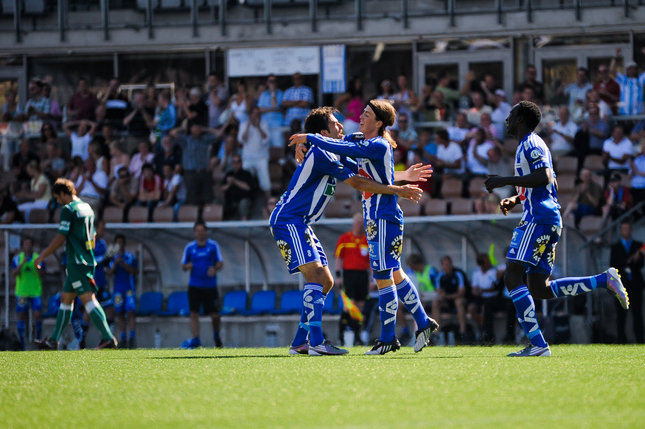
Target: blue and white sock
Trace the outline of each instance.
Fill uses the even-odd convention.
[[[304,288],[303,303],[303,309],[306,314],[306,318],[309,329],[309,336],[310,346],[314,347],[323,343],[324,339],[321,326],[322,322],[322,312],[324,304],[323,286],[316,283],[307,283]]]
[[[594,276],[582,277],[569,277],[551,281],[550,287],[555,297],[574,296],[589,292],[598,288],[607,288],[607,273],[602,273]]]
[[[510,291],[510,295],[517,312],[518,320],[531,344],[541,347],[547,347],[547,344],[539,327],[533,298],[530,293],[526,285],[523,285]]]
[[[18,321],[17,324],[17,330],[20,341],[23,348],[25,347],[25,340],[26,326],[24,321]]]
[[[394,285],[379,290],[379,312],[381,323],[381,328],[380,341],[389,343],[395,339],[396,317],[398,306],[398,300],[396,290]]]
[[[413,316],[418,329],[423,329],[429,325],[429,319],[419,298],[418,290],[412,281],[408,278],[404,278],[402,282],[396,285],[398,298],[403,302],[405,307]]]
[[[303,306],[301,310],[301,316],[297,330],[297,331],[291,345],[294,347],[296,347],[306,343],[307,342],[307,338],[309,334],[309,326],[307,316],[306,308],[304,304],[304,293],[303,295]]]

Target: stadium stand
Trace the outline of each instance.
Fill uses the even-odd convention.
[[[471,214],[473,213],[473,201],[470,199],[460,198],[450,200],[450,213],[454,215],[458,215]]]
[[[223,300],[222,309],[220,313],[222,315],[226,315],[243,314],[247,309],[247,303],[248,295],[246,291],[230,291],[225,294]]]
[[[241,314],[249,316],[253,315],[272,314],[276,309],[276,295],[275,291],[271,290],[266,290],[262,291],[259,291],[254,294],[251,299],[251,304],[249,309]]]
[[[162,312],[163,296],[162,292],[150,291],[141,294],[139,298],[139,304],[137,312],[137,315],[142,316],[156,315]]]
[[[303,291],[297,290],[290,290],[282,293],[280,300],[280,307],[272,312],[274,314],[298,314],[301,312],[302,308]]]
[[[188,316],[190,312],[189,309],[188,299],[188,295],[186,291],[175,291],[168,296],[166,310],[159,313],[160,316]]]
[[[448,212],[447,211],[448,201],[440,199],[431,199],[426,202],[424,209],[425,216],[444,215]]]

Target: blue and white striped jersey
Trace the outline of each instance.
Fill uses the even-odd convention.
[[[523,212],[522,221],[538,224],[542,224],[562,226],[562,222],[560,214],[555,182],[545,186],[530,188],[516,187],[523,205]],[[550,151],[543,140],[536,133],[531,133],[522,139],[517,149],[515,159],[515,176],[525,176],[540,168],[548,168],[553,170],[553,164]],[[553,171],[554,179],[556,173]]]
[[[632,115],[641,114],[643,111],[643,92],[645,85],[645,72],[634,78],[630,78],[621,73],[617,73],[615,81],[619,84],[621,89],[619,107],[619,113],[625,115]]]
[[[308,151],[302,163],[297,167],[286,191],[281,197],[271,215],[270,220],[271,225],[290,223],[303,220],[305,224],[311,224],[319,220],[335,192],[336,179],[344,181],[355,175],[352,169],[346,165],[354,161],[348,160],[346,164],[342,163],[339,156],[312,145]]]
[[[384,138],[379,136],[366,140],[362,138],[354,138],[350,135],[343,140],[332,139],[317,135],[309,134],[307,138],[308,142],[328,151],[357,160],[358,164],[358,174],[383,184],[394,184],[394,172],[393,151],[389,142]],[[398,205],[396,195],[376,194],[363,192],[363,209],[365,222],[376,219],[382,219],[403,225],[403,214]]]

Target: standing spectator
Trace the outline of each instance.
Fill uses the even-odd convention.
[[[450,73],[446,70],[441,70],[438,75],[436,90],[443,94],[443,98],[450,111],[449,112],[448,116],[452,118],[454,117],[454,112],[459,100],[462,95],[467,95],[468,91],[468,84],[463,85],[461,92],[456,89],[451,87],[451,78]]]
[[[23,184],[29,184],[30,177],[27,171],[27,166],[33,161],[40,162],[40,158],[36,153],[31,150],[30,144],[28,139],[24,139],[19,143],[18,150],[12,157],[11,162],[11,170],[13,176],[18,183],[19,188],[23,188]]]
[[[444,96],[442,92],[437,90],[432,90],[430,86],[426,85],[423,91],[431,91],[429,97],[425,95],[419,102],[417,107],[421,120],[423,121],[438,122],[450,120],[450,108],[444,101]]]
[[[610,264],[622,273],[621,279],[627,291],[630,301],[630,307],[628,311],[619,306],[616,307],[617,317],[617,343],[627,343],[625,331],[627,314],[631,312],[636,343],[643,343],[645,340],[643,333],[643,316],[642,312],[643,304],[643,291],[645,284],[642,273],[644,263],[643,254],[643,243],[632,238],[632,225],[627,219],[620,224],[620,240],[611,247],[610,258]]]
[[[84,120],[95,121],[95,113],[98,101],[95,95],[89,91],[87,79],[82,76],[78,81],[76,93],[72,95],[67,105],[67,117],[71,120]]]
[[[253,107],[247,122],[241,124],[238,136],[238,140],[242,146],[242,152],[243,168],[251,172],[257,177],[260,188],[264,193],[266,203],[270,197],[271,185],[269,171],[269,129],[267,123],[262,121],[260,111],[258,107]]]
[[[491,114],[491,119],[496,127],[498,132],[498,136],[501,140],[505,135],[505,121],[509,114],[511,109],[511,105],[506,101],[506,92],[502,89],[497,89],[494,94],[495,98],[494,110]]]
[[[173,136],[169,134],[163,137],[161,145],[162,146],[162,150],[156,153],[153,161],[156,172],[162,171],[164,165],[168,164],[172,167],[170,171],[174,171],[174,166],[181,164],[181,150],[175,143]]]
[[[247,91],[247,85],[245,79],[240,79],[236,85],[237,90],[235,94],[231,96],[228,104],[228,108],[236,119],[239,124],[246,122],[248,118],[248,113],[253,101]]]
[[[19,118],[24,121],[39,121],[37,120],[45,121],[51,119],[50,112],[51,114],[51,105],[50,100],[43,95],[44,82],[38,78],[32,78],[28,87],[29,97],[24,107],[24,114]]]
[[[619,84],[610,76],[608,66],[605,64],[601,64],[598,68],[599,79],[593,86],[594,91],[598,93],[600,97],[610,108],[614,115],[618,113],[618,102],[620,99],[621,90]]]
[[[526,66],[525,75],[525,80],[520,85],[521,91],[525,93],[524,95],[527,97],[530,95],[524,90],[528,88],[533,92],[529,98],[523,98],[528,101],[533,101],[540,105],[543,105],[545,101],[544,91],[544,87],[543,83],[537,80],[537,70],[535,66],[531,64]]]
[[[272,74],[268,76],[266,81],[267,89],[261,93],[257,104],[262,114],[262,121],[266,122],[269,128],[271,146],[274,147],[284,148],[285,144],[282,128],[284,122],[284,118],[281,109],[283,97],[283,92],[277,88],[277,77]]]
[[[433,301],[432,308],[433,318],[443,325],[439,316],[443,313],[449,313],[457,315],[459,327],[459,335],[461,339],[465,339],[467,330],[465,305],[466,281],[463,272],[454,268],[451,258],[447,255],[441,258],[441,271],[437,280],[438,286],[437,291],[439,296]]]
[[[645,144],[641,146],[641,152],[630,161],[631,192],[633,199],[634,205],[636,205],[645,199]]]
[[[187,191],[187,203],[192,204],[203,205],[212,201],[212,175],[209,169],[209,164],[210,160],[209,155],[212,144],[220,137],[223,132],[223,127],[219,130],[211,129],[204,129],[201,125],[194,123],[189,123],[190,134],[179,133],[179,129],[175,129],[171,133],[182,150],[182,164]]]
[[[155,129],[156,141],[161,142],[161,139],[175,127],[177,117],[177,113],[175,107],[171,102],[170,94],[168,91],[161,92],[158,97],[158,104],[153,123]]]
[[[620,125],[615,125],[613,129],[611,137],[603,142],[603,162],[609,171],[615,170],[621,172],[627,172],[630,164],[630,160],[633,155],[633,146],[631,142],[624,134],[624,128]]]
[[[150,163],[146,163],[142,166],[141,175],[139,179],[139,189],[137,199],[137,204],[148,207],[148,222],[152,222],[154,209],[157,205],[161,198],[162,194],[163,185],[161,177],[155,173],[153,165]]]
[[[96,165],[96,169],[103,171],[106,175],[106,179],[109,172],[109,167],[108,162],[103,152],[105,147],[104,144],[97,139],[91,142],[88,149],[90,157],[94,161]]]
[[[123,151],[121,142],[117,140],[114,140],[109,143],[110,163],[109,173],[108,173],[110,182],[118,178],[118,171],[124,166],[127,172],[130,164],[130,157]]]
[[[591,154],[600,155],[603,153],[603,145],[609,134],[609,123],[600,116],[598,105],[590,105],[588,111],[588,118],[582,121],[580,128],[574,136],[574,142],[575,152],[578,158],[578,169],[583,167],[586,156]]]
[[[211,168],[216,168],[223,172],[227,172],[233,168],[233,164],[232,161],[234,156],[242,154],[237,140],[237,133],[233,134],[226,134],[223,144],[221,144],[216,156],[211,159]]]
[[[130,173],[136,180],[141,176],[142,172],[143,165],[154,162],[154,154],[150,150],[150,144],[146,141],[141,141],[138,146],[139,151],[133,155],[130,161],[129,168]]]
[[[492,108],[484,103],[484,96],[479,92],[472,92],[471,97],[472,102],[472,106],[467,111],[467,122],[475,126],[479,125],[481,121],[481,117],[483,113],[487,113],[489,116],[493,112]]]
[[[36,327],[35,338],[40,340],[42,333],[42,322],[41,318],[42,306],[42,283],[41,276],[45,268],[43,263],[38,267],[34,265],[34,261],[38,258],[38,253],[34,252],[33,247],[33,238],[26,236],[22,238],[21,251],[13,258],[11,266],[11,275],[15,277],[16,285],[15,293],[16,303],[17,329],[23,351],[25,347],[26,320],[29,309],[31,308],[33,320]]]
[[[343,127],[346,135],[359,131],[360,116],[365,105],[365,101],[363,97],[362,82],[361,77],[355,76],[350,80],[348,90],[336,100],[334,104],[335,108],[341,112],[344,117]]]
[[[387,80],[383,80],[380,84],[381,93],[379,94],[377,98],[386,100],[392,103],[393,105],[395,95],[390,80],[385,79]]]
[[[638,67],[636,63],[632,61],[625,64],[625,74],[617,72],[616,65],[617,57],[621,56],[621,50],[617,49],[615,54],[610,63],[610,75],[615,78],[620,87],[619,115],[638,115],[643,113],[643,90],[645,86],[645,72],[638,74]]]
[[[472,175],[483,176],[489,174],[488,168],[487,166],[491,151],[493,150],[495,146],[493,142],[486,138],[486,132],[481,128],[476,128],[472,139],[470,140],[466,157],[466,164],[468,172]]]
[[[188,293],[190,313],[190,325],[192,338],[184,341],[181,345],[182,348],[195,348],[201,346],[199,323],[200,308],[211,317],[215,347],[223,347],[220,335],[220,304],[216,273],[223,268],[223,260],[218,243],[207,237],[207,227],[203,221],[197,220],[194,225],[195,240],[189,243],[184,249],[182,261],[182,270],[191,272],[188,284]]]
[[[8,123],[8,127],[6,137],[10,145],[8,153],[12,153],[15,152],[16,140],[18,138],[23,134],[23,129],[21,120],[22,112],[22,108],[18,100],[16,91],[9,89],[5,92],[5,102],[2,107],[2,116],[0,117],[0,121]]]
[[[188,99],[184,105],[185,116],[189,121],[196,122],[205,127],[208,127],[208,108],[202,97],[202,91],[197,87],[192,87],[189,93]]]
[[[468,312],[473,320],[477,322],[482,332],[481,338],[484,343],[494,343],[495,339],[493,326],[495,302],[499,294],[497,289],[499,276],[496,268],[492,266],[489,256],[486,254],[478,254],[477,261],[478,268],[474,270],[471,278],[473,300],[468,306]]]
[[[224,192],[224,220],[234,219],[249,220],[252,202],[254,180],[252,174],[247,170],[243,169],[242,164],[242,158],[238,155],[233,155],[231,162],[232,167],[224,176],[222,188]]]
[[[9,184],[0,183],[0,224],[23,223],[24,219],[23,215],[18,208],[9,191]]]
[[[129,209],[136,201],[139,183],[138,181],[132,178],[126,166],[121,166],[118,171],[116,178],[112,184],[110,191],[110,203],[115,206],[123,210],[122,217],[122,222],[127,222]]]
[[[16,196],[19,200],[27,201],[21,203],[18,207],[20,211],[24,212],[26,222],[30,221],[29,217],[32,210],[35,209],[46,209],[52,197],[51,188],[49,181],[43,173],[39,162],[34,160],[27,165],[27,171],[31,179],[30,184],[30,191],[17,193]]]
[[[219,118],[225,109],[228,98],[228,91],[222,83],[216,73],[212,72],[208,75],[207,88],[207,98],[206,103],[208,107],[208,128],[217,128],[220,123]]]
[[[412,122],[412,108],[417,106],[418,100],[416,94],[407,87],[408,83],[407,78],[404,74],[400,74],[397,78],[397,85],[399,89],[393,96],[394,106],[400,116],[402,114],[406,114],[410,123]]]
[[[569,216],[574,216],[574,223],[577,229],[582,218],[589,215],[597,215],[599,212],[600,204],[603,198],[603,188],[592,179],[592,173],[589,169],[583,168],[580,172],[572,200],[566,208],[563,216],[566,220]]]
[[[186,111],[187,113],[187,106],[189,102],[186,92],[186,88],[182,87],[179,87],[175,89],[174,97],[170,103],[174,106],[177,114],[176,120],[176,124],[182,124],[187,118]]]
[[[348,298],[354,302],[360,311],[364,312],[368,294],[370,271],[368,245],[364,229],[362,215],[357,213],[353,217],[352,229],[340,236],[337,242],[335,252],[335,270],[336,278],[335,283],[343,289]],[[355,344],[363,345],[366,334],[362,334],[360,322],[350,316],[349,310],[343,308],[339,325],[339,338],[342,346],[344,343],[344,333],[348,326],[353,330],[355,337]]]
[[[164,176],[163,192],[164,200],[158,205],[163,206],[173,206],[173,222],[178,222],[178,212],[181,205],[185,204],[187,192],[183,177],[183,170],[180,164],[174,164],[168,163],[163,165],[162,169]]]
[[[417,132],[414,127],[410,123],[410,118],[408,114],[404,112],[399,113],[397,120],[398,130],[397,129],[398,138],[395,139],[398,145],[407,152],[408,151],[417,147],[419,142],[419,137]]]
[[[99,106],[97,112],[97,119],[109,124],[117,130],[123,130],[124,128],[123,122],[128,108],[128,101],[125,95],[120,92],[120,82],[116,77],[110,80],[108,87],[99,97]]]
[[[549,130],[550,144],[550,149],[553,157],[557,159],[558,157],[568,155],[573,149],[574,136],[575,136],[577,129],[577,125],[570,120],[570,113],[569,108],[565,106],[561,106],[559,110],[559,121],[552,125]]]
[[[578,67],[576,75],[576,81],[567,85],[564,81],[555,93],[560,94],[564,93],[568,98],[568,108],[575,118],[582,116],[582,112],[586,99],[587,92],[593,89],[593,85],[589,82],[588,71],[585,67]]]
[[[52,87],[50,83],[44,82],[43,85],[43,97],[49,101],[50,107],[49,122],[57,127],[59,126],[62,118],[62,111],[58,102],[51,98]]]
[[[71,143],[71,157],[78,156],[84,161],[89,157],[89,149],[88,151],[89,144],[93,137],[96,130],[97,124],[87,120],[83,120],[79,121],[70,121],[64,124],[63,128]],[[76,131],[71,131],[74,126],[78,127]]]
[[[447,130],[450,140],[455,142],[464,148],[469,136],[470,128],[469,128],[466,114],[463,112],[459,112],[456,117],[455,121],[455,125],[451,126]]]
[[[91,206],[95,213],[101,215],[108,185],[108,178],[104,171],[97,169],[95,162],[92,158],[88,158],[85,162],[85,169],[83,175],[79,177],[75,186],[80,197]]]
[[[136,299],[135,276],[137,269],[137,261],[134,254],[126,250],[126,238],[122,233],[115,236],[115,244],[116,252],[105,271],[107,275],[113,276],[113,294],[114,306],[119,328],[122,347],[126,347],[130,349],[136,348],[135,332],[136,324],[136,319],[135,315],[136,307]],[[129,331],[128,340],[126,344],[126,315],[127,317],[127,327]]]
[[[287,89],[284,94],[282,106],[287,109],[285,117],[285,125],[290,125],[294,120],[298,120],[302,126],[303,121],[308,114],[314,101],[313,97],[313,93],[311,89],[303,84],[304,80],[300,73],[295,73],[292,78],[293,82],[293,86]]]
[[[142,92],[135,92],[133,99],[132,106],[130,110],[123,120],[123,124],[127,129],[128,133],[127,138],[127,142],[128,148],[134,148],[139,142],[150,139],[150,130],[154,125],[154,109],[151,113],[146,110],[144,95]],[[110,142],[106,136],[106,142]]]

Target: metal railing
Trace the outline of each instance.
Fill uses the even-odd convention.
[[[228,26],[235,24],[264,24],[266,34],[272,34],[275,23],[310,22],[311,32],[317,32],[321,20],[354,22],[357,31],[363,30],[365,20],[390,18],[401,23],[402,30],[409,28],[411,18],[432,17],[446,17],[454,28],[457,24],[456,17],[477,14],[496,14],[498,24],[503,25],[507,14],[525,12],[527,21],[532,22],[535,11],[554,10],[574,10],[577,22],[583,20],[583,10],[604,7],[622,8],[624,17],[630,17],[634,9],[643,4],[643,0],[602,0],[590,2],[579,0],[545,0],[538,2],[531,0],[519,0],[510,2],[506,0],[466,1],[457,4],[457,0],[430,1],[424,0],[373,1],[369,0],[298,0],[291,2],[272,0],[262,0],[241,2],[226,0],[182,0],[179,8],[167,9],[159,8],[159,1],[147,0],[136,1],[136,6],[126,9],[142,16],[134,22],[124,23],[113,15],[125,9],[111,8],[109,0],[91,1],[88,12],[95,10],[99,18],[94,22],[71,23],[70,15],[76,13],[69,5],[70,0],[2,0],[3,14],[6,21],[10,15],[13,19],[13,30],[16,42],[20,43],[25,33],[56,29],[61,41],[66,41],[66,32],[78,30],[102,30],[104,41],[110,41],[110,30],[126,28],[146,29],[150,40],[155,38],[155,28],[168,27],[192,27],[192,37],[198,37],[200,26],[219,26],[221,35],[226,36]],[[33,1],[38,1],[43,7],[30,7]],[[273,14],[274,9],[281,9],[279,14]],[[164,15],[164,19],[157,19],[157,15]],[[174,19],[181,16],[187,19]],[[306,15],[301,14],[306,9]],[[51,19],[56,14],[56,20]]]

